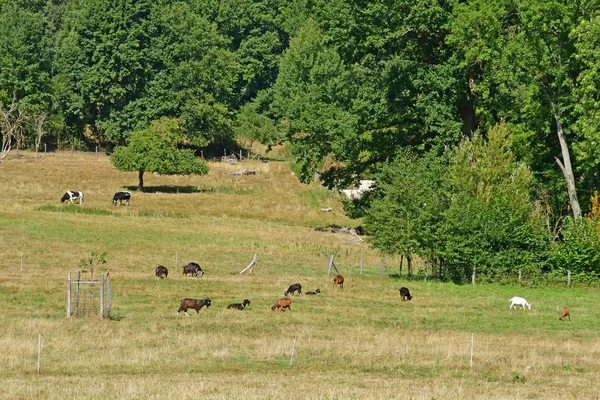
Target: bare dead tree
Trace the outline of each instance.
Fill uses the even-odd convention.
[[[41,143],[41,139],[45,132],[44,127],[46,122],[47,114],[46,112],[41,112],[36,114],[32,118],[32,124],[34,128],[36,135],[35,144],[36,152],[36,156],[38,155],[39,147]]]
[[[14,145],[18,147],[24,143],[23,124],[26,119],[26,115],[23,111],[18,109],[18,101],[15,93],[10,107],[6,108],[2,105],[0,105],[0,129],[2,136],[2,146],[0,154],[0,160],[5,159]]]

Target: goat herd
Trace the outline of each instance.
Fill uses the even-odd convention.
[[[297,283],[289,286],[284,293],[284,297],[277,300],[271,307],[272,311],[279,310],[283,311],[286,309],[291,310],[291,303],[294,301],[288,296],[294,294],[302,296],[302,286]],[[188,317],[187,310],[194,309],[197,315],[202,307],[206,306],[207,308],[211,306],[211,298],[199,299],[186,298],[181,300],[177,315],[182,311]],[[202,276],[204,272],[198,263],[192,262],[182,267],[183,271],[182,274],[188,276]],[[523,309],[527,308],[531,311],[531,304],[521,297],[514,297],[509,300],[511,302],[509,309],[516,308],[520,305]],[[234,303],[227,306],[228,309],[244,310],[252,302],[248,299],[244,299],[241,303]],[[409,301],[413,298],[408,288],[404,287],[399,289],[400,295],[402,301]],[[156,278],[167,278],[168,274],[168,269],[163,266],[158,266],[155,271]],[[343,289],[344,285],[344,277],[338,274],[333,278],[333,285]],[[564,307],[559,320],[563,321],[568,317],[570,321],[570,311],[568,307]],[[322,293],[318,287],[315,291],[311,291],[304,293],[307,295],[316,295]]]
[[[279,310],[283,311],[286,309],[291,310],[291,304],[293,300],[287,296],[295,294],[303,297],[301,284],[297,283],[289,286],[284,293],[284,297],[277,300],[271,307],[271,311]],[[208,308],[212,305],[210,298],[200,299],[185,298],[180,301],[180,305],[177,314],[183,311],[186,316],[189,309],[194,309],[198,315],[201,308],[205,306]],[[202,276],[204,272],[200,265],[194,262],[190,263],[182,267],[182,275],[196,277]],[[235,303],[227,305],[227,309],[243,310],[252,302],[248,299],[244,299],[241,303]],[[155,277],[163,279],[168,277],[168,269],[160,264],[155,270]],[[402,287],[399,291],[402,301],[413,299],[408,288]],[[337,274],[333,280],[333,285],[343,289],[344,285],[344,276]],[[305,294],[313,296],[322,293],[318,287],[315,291],[306,292]]]

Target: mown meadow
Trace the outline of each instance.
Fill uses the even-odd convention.
[[[315,231],[316,227],[360,225],[344,216],[337,195],[317,185],[300,185],[285,161],[248,161],[237,165],[209,162],[210,172],[204,176],[162,176],[147,174],[146,193],[134,192],[130,207],[110,205],[114,192],[135,189],[137,174],[118,172],[104,154],[59,152],[40,157],[24,151],[18,156],[13,152],[0,166],[0,252],[0,398],[15,399],[188,399],[433,399],[600,399],[600,314],[597,288],[553,288],[486,285],[461,285],[408,279],[398,275],[398,259],[387,258],[385,274],[380,280],[381,255],[351,235]],[[96,267],[95,274],[110,272],[113,292],[111,320],[65,318],[67,272],[76,272],[89,253],[107,252],[107,263]],[[299,282],[305,291],[321,288],[321,295],[294,298],[291,312],[273,312],[269,309],[290,284]],[[186,317],[176,313],[181,297],[207,297],[212,299],[212,307]],[[346,278],[345,289],[334,288],[326,273],[329,255]],[[66,189],[85,191],[85,204],[63,205],[58,201]],[[199,262],[207,273],[201,278],[183,278],[180,267],[191,261]],[[520,295],[532,303],[532,310],[509,310],[509,298]],[[227,305],[248,298],[252,303],[245,311],[227,310]],[[400,302],[399,287],[408,286],[414,298],[409,302]],[[258,262],[253,274],[238,274],[258,253]],[[156,265],[169,267],[168,280],[154,278]],[[256,176],[224,175],[243,168],[256,169]],[[563,307],[569,305],[573,319],[565,322],[557,320]],[[38,335],[42,336],[41,371],[37,373]],[[322,213],[320,207],[334,207],[332,212]]]

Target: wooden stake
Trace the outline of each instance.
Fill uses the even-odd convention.
[[[476,272],[476,268],[474,265],[472,275],[472,285],[475,285]]]
[[[68,272],[67,295],[67,303],[66,318],[70,318],[71,314],[71,274],[72,273]]]
[[[474,345],[474,332],[472,332],[471,346],[470,363],[470,368],[473,368],[473,363]]]
[[[334,255],[331,255],[329,259],[328,266],[327,276],[329,277],[331,272],[331,270],[333,263]]]
[[[360,275],[362,275],[363,267],[363,254],[361,250],[360,257]]]
[[[105,287],[104,274],[101,274],[101,278],[100,297],[100,304],[99,313],[100,319],[103,319],[104,317],[104,291]]]
[[[107,317],[110,319],[112,305],[111,300],[111,291],[110,274],[108,273],[106,274],[107,282]]]
[[[385,266],[385,259],[383,256],[381,259],[382,265],[381,263],[380,279],[383,279],[384,272]]]
[[[38,339],[38,350],[37,369],[37,373],[40,374],[41,360],[41,334],[39,334]]]
[[[571,284],[571,272],[569,269],[567,272],[568,278],[567,287],[570,288]]]
[[[291,355],[290,362],[289,366],[292,367],[293,359],[295,352],[295,347],[297,339],[297,333],[294,338],[293,346]]]
[[[521,281],[522,273],[521,268],[519,268],[518,273],[518,280],[520,284]]]
[[[77,274],[77,280],[75,298],[75,303],[76,315],[78,310],[79,304],[79,299],[80,285],[81,275],[81,271],[78,271]]]

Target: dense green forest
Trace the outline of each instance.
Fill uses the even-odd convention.
[[[219,154],[242,138],[267,144],[289,143],[300,179],[309,182],[317,171],[327,187],[347,188],[361,179],[375,179],[376,189],[346,206],[347,213],[364,219],[374,245],[386,254],[402,254],[409,264],[418,255],[438,278],[464,281],[476,267],[479,275],[493,281],[514,278],[518,269],[531,276],[559,276],[569,269],[578,279],[597,283],[600,271],[600,238],[596,222],[600,151],[600,3],[593,0],[392,0],[0,0],[0,116],[3,158],[14,148],[38,148],[42,144],[88,149],[98,145],[112,151],[123,169],[138,170],[125,146],[148,142],[156,132],[175,132],[167,142],[183,151],[172,156],[187,160],[185,169],[155,166],[157,172],[171,173],[206,172],[206,165],[194,163],[189,155],[199,150]]]

